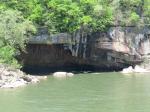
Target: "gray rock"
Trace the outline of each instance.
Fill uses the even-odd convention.
[[[129,68],[125,68],[120,72],[123,73],[145,73],[150,72],[149,70],[148,72],[148,70],[141,67],[137,65],[133,68],[132,66],[127,67]]]
[[[29,83],[38,83],[40,79],[45,79],[48,78],[44,76],[42,77],[27,75],[21,71],[17,69],[13,69],[9,67],[7,67],[0,65],[0,88],[14,88],[23,86],[28,84]]]
[[[73,73],[61,72],[56,72],[52,74],[54,75],[53,76],[58,78],[71,77],[75,75]]]

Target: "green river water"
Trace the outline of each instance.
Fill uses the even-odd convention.
[[[119,73],[114,72],[112,73],[100,73],[78,74],[73,77],[64,79],[57,79],[51,76],[49,76],[47,80],[43,80],[38,84],[33,84],[23,87],[15,89],[0,89],[0,112],[150,112],[150,74],[137,74],[123,75]]]

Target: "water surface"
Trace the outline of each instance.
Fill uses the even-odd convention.
[[[113,72],[115,73],[100,73],[78,74],[71,78],[61,79],[57,79],[50,76],[47,80],[40,83],[27,86],[21,88],[13,89],[0,89],[0,112],[150,112],[150,74],[141,74],[123,75],[119,73]]]

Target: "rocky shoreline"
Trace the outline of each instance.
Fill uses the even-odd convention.
[[[34,83],[38,83],[41,81],[39,80],[45,79],[48,77],[46,76],[35,76],[27,74],[18,69],[13,68],[9,66],[3,65],[0,64],[0,88],[15,88],[23,86]],[[129,68],[125,68],[120,72],[125,74],[128,73],[150,73],[150,70],[145,69],[140,66],[136,65],[134,68],[131,66],[127,67]],[[53,72],[53,77],[59,78],[63,78],[70,77],[74,76],[76,74],[65,72],[55,72],[54,74]]]
[[[142,67],[143,66],[139,66],[137,64],[134,68],[131,66],[127,67],[129,68],[125,68],[120,72],[125,74],[128,73],[126,74],[131,73],[150,73],[150,70],[147,69]]]
[[[45,79],[48,77],[46,76],[34,76],[25,74],[25,73],[18,69],[14,69],[14,68],[4,65],[0,65],[0,88],[14,88],[19,87],[32,83],[36,83],[40,82],[41,79]]]

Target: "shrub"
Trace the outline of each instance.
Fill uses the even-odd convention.
[[[1,53],[0,56],[1,64],[2,62],[5,63],[12,64],[16,63],[14,56],[17,51],[18,53],[20,48],[22,51],[25,47],[25,44],[34,32],[36,31],[35,28],[30,21],[24,19],[20,12],[19,12],[15,10],[1,10],[0,13],[0,46],[1,50],[0,48]]]

